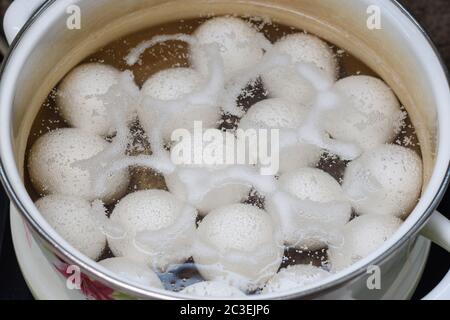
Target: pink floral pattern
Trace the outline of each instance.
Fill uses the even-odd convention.
[[[89,277],[81,273],[81,285],[80,289],[83,294],[90,300],[112,300],[116,299],[121,295],[114,291],[114,290],[95,280],[90,279]],[[57,270],[64,278],[68,279],[73,273],[68,271],[70,265],[60,260],[60,262],[55,264],[54,265]]]

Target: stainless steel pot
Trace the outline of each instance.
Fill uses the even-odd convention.
[[[448,181],[448,168],[450,157],[450,91],[445,69],[435,49],[422,29],[397,2],[385,0],[227,0],[168,0],[15,0],[5,17],[5,28],[9,41],[14,40],[2,69],[0,84],[0,139],[1,177],[12,202],[31,228],[34,236],[51,261],[58,257],[68,263],[79,266],[84,274],[112,290],[137,298],[187,298],[181,295],[161,290],[150,291],[122,282],[108,271],[82,255],[54,232],[39,213],[25,190],[23,179],[25,147],[33,119],[48,93],[67,72],[87,56],[113,40],[130,33],[171,20],[212,13],[219,14],[232,13],[268,16],[316,34],[345,49],[362,60],[381,75],[395,91],[407,109],[414,124],[421,144],[425,171],[423,194],[415,209],[396,234],[377,251],[346,270],[310,287],[280,295],[265,296],[269,298],[295,298],[364,299],[395,298],[395,278],[402,269],[421,231],[446,249],[450,251],[450,222],[434,210],[442,197]],[[372,265],[380,266],[382,285],[381,290],[371,290],[367,287],[368,269]],[[450,273],[428,298],[450,298]],[[74,5],[81,10],[81,29],[70,30],[66,24]],[[381,29],[368,29],[367,21],[376,10],[380,10]]]

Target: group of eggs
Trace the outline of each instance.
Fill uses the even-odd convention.
[[[399,102],[389,87],[379,79],[366,76],[352,76],[336,81],[333,87],[346,97],[348,104],[345,108],[331,112],[323,119],[327,131],[333,138],[357,144],[364,151],[361,156],[348,164],[341,184],[327,173],[315,167],[324,151],[313,145],[301,144],[281,150],[279,185],[283,191],[296,198],[321,203],[337,202],[348,203],[348,210],[341,217],[299,216],[296,220],[296,230],[281,230],[281,241],[276,235],[280,227],[276,222],[276,206],[266,201],[264,210],[241,202],[247,199],[251,188],[243,185],[228,185],[209,192],[193,212],[186,212],[186,195],[182,181],[175,175],[165,177],[168,190],[144,190],[126,194],[130,181],[128,169],[109,175],[107,186],[102,194],[93,194],[89,172],[73,164],[91,158],[106,148],[108,143],[105,137],[114,133],[108,111],[101,98],[118,80],[120,72],[110,66],[94,63],[79,66],[69,73],[58,88],[57,103],[61,114],[71,127],[50,132],[39,138],[31,149],[28,166],[31,179],[36,191],[46,196],[37,201],[36,206],[51,226],[79,251],[96,261],[108,245],[115,257],[98,262],[104,267],[129,281],[142,286],[162,289],[163,285],[155,272],[186,261],[191,255],[204,281],[187,287],[181,292],[192,295],[221,297],[238,296],[260,289],[262,293],[275,293],[307,286],[349,266],[372,252],[394,233],[412,209],[419,196],[422,183],[422,166],[420,157],[413,151],[390,143],[396,135],[401,112]],[[260,75],[270,97],[253,105],[240,121],[239,127],[245,129],[256,126],[267,128],[298,128],[305,119],[316,93],[308,82],[290,68],[278,67]],[[245,21],[231,17],[219,17],[208,20],[193,33],[200,44],[218,43],[223,61],[225,78],[230,79],[241,70],[256,63],[265,55],[261,45],[261,34]],[[142,87],[141,93],[163,100],[177,99],[197,89],[207,73],[204,53],[191,50],[191,68],[174,68],[161,71],[151,76]],[[335,81],[337,77],[338,64],[331,48],[319,38],[303,33],[294,33],[281,39],[273,45],[296,62],[312,63]],[[279,270],[285,246],[314,250],[328,246],[329,270],[309,265],[295,265]],[[218,105],[208,111],[174,114],[162,129],[163,138],[168,139],[175,128],[191,128],[193,120],[202,121],[204,127],[217,128],[222,113]],[[109,219],[124,228],[126,235],[119,237],[107,236],[98,226],[92,214],[92,201],[98,199],[115,206]],[[161,244],[143,248],[136,244],[136,237],[143,231],[161,235]],[[137,109],[138,119],[146,131],[155,126],[153,110]],[[334,245],[323,241],[317,232],[338,231],[342,236],[341,243]],[[182,233],[175,227],[183,216]],[[204,217],[197,227],[197,213]],[[352,210],[358,214],[351,220]]]

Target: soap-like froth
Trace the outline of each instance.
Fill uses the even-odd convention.
[[[198,240],[203,247],[194,251],[193,257],[200,273],[207,280],[217,280],[224,281],[243,290],[253,289],[261,286],[276,273],[281,263],[281,258],[283,254],[283,247],[276,243],[274,236],[274,228],[272,219],[266,212],[251,205],[239,204],[234,204],[213,210],[203,220],[200,224],[197,231]]]
[[[196,297],[222,298],[234,298],[243,297],[247,296],[243,292],[238,289],[223,282],[215,281],[204,281],[189,286],[182,290],[180,293]]]
[[[170,264],[183,263],[190,255],[191,243],[194,237],[196,227],[195,224],[195,212],[192,213],[192,219],[187,219],[186,225],[183,226],[183,232],[173,234],[170,229],[181,219],[184,212],[184,203],[179,200],[169,192],[161,190],[145,190],[132,193],[123,198],[116,206],[110,218],[112,222],[122,226],[126,232],[125,237],[116,239],[112,238],[108,239],[109,246],[114,255],[120,257],[125,257],[145,263],[155,269],[165,270]],[[145,248],[137,243],[137,237],[140,232],[147,232],[157,234],[160,246],[156,243],[149,243]]]
[[[333,81],[336,79],[338,68],[337,62],[333,52],[327,43],[314,36],[302,33],[296,33],[284,37],[274,44],[274,49],[291,57],[293,63],[310,63],[323,70],[329,79]],[[271,97],[278,97],[291,100],[298,103],[310,104],[315,97],[315,91],[313,86],[306,79],[302,78],[294,68],[290,67],[278,67],[267,72],[262,75],[263,82]]]
[[[81,65],[72,70],[64,79],[58,88],[57,98],[57,105],[62,116],[71,126],[84,130],[91,133],[102,135],[107,135],[113,133],[112,122],[109,116],[108,108],[101,96],[107,94],[111,87],[119,83],[120,72],[113,67],[97,63],[90,63]]]
[[[252,106],[240,121],[239,128],[243,130],[254,129],[298,129],[305,121],[311,108],[300,103],[295,103],[291,101],[279,98],[273,98],[260,101]],[[289,172],[301,167],[315,166],[320,159],[322,151],[319,147],[304,143],[297,143],[294,145],[285,147],[280,150],[279,156],[280,160],[279,173]],[[256,163],[258,158],[258,154],[250,154],[250,163]],[[247,148],[251,151],[251,147]],[[268,141],[269,145],[270,148],[270,141]]]
[[[273,277],[268,281],[266,285],[262,291],[265,294],[285,292],[291,290],[295,289],[300,290],[305,287],[316,283],[324,279],[330,275],[330,273],[318,267],[311,265],[291,265],[287,267],[282,269]]]
[[[81,198],[71,196],[57,195],[50,195],[40,199],[36,202],[36,206],[40,213],[59,235],[74,247],[82,253],[94,260],[98,259],[106,246],[106,237],[97,226],[91,210],[91,206],[89,202]]]
[[[227,152],[232,152],[234,151],[225,149],[227,139],[235,141],[234,135],[228,132],[223,132],[217,129],[208,131],[211,135],[214,131],[219,139],[214,138],[208,141],[204,139],[203,144],[204,156],[210,155],[209,159],[202,157],[202,163],[182,164],[178,168],[196,168],[201,169],[211,175],[220,170],[227,168],[226,160]],[[199,203],[193,204],[199,211],[200,215],[205,215],[215,208],[227,205],[241,202],[248,198],[251,187],[245,184],[239,184],[231,183],[211,189]],[[189,194],[193,192],[183,181],[179,175],[179,171],[176,171],[169,175],[165,175],[166,184],[170,192],[172,193],[183,201],[188,201]],[[177,155],[178,146],[186,146],[185,150],[191,148],[191,160],[194,161],[196,149],[193,135],[189,141],[181,141],[172,148],[172,159]]]
[[[76,196],[91,200],[100,199],[108,203],[118,199],[125,193],[129,183],[129,175],[128,170],[123,170],[108,177],[105,190],[102,194],[95,194],[92,188],[92,183],[89,172],[77,166],[77,162],[91,158],[103,150],[108,146],[108,142],[101,137],[97,135],[89,133],[80,129],[68,128],[63,129],[58,129],[48,133],[38,139],[31,149],[28,165],[30,175],[33,185],[38,192],[42,194],[60,194]]]
[[[404,147],[395,145],[382,145],[370,151],[365,152],[361,157],[348,164],[344,176],[343,189],[350,199],[354,208],[359,215],[370,214],[390,215],[398,217],[406,217],[413,209],[420,195],[422,184],[422,162],[419,156],[413,151]]]
[[[119,277],[124,280],[133,284],[145,287],[152,288],[164,289],[161,281],[155,272],[148,268],[148,267],[137,262],[124,257],[114,257],[116,258],[111,258],[100,261],[99,264],[114,273]]]
[[[179,99],[186,95],[199,90],[206,79],[199,73],[193,69],[189,68],[171,68],[159,72],[150,77],[144,84],[142,88],[142,93],[155,99],[166,101]],[[186,106],[186,111],[174,114],[170,114],[168,118],[164,123],[161,129],[161,135],[167,141],[171,141],[171,136],[174,130],[182,128],[192,130],[194,126],[194,121],[201,121],[204,128],[214,128],[218,126],[218,122],[221,116],[220,106],[215,105],[208,106]],[[160,122],[161,112],[156,108],[152,108],[145,104],[138,107],[138,114],[140,122],[148,134],[157,126],[162,125]]]
[[[283,239],[287,245],[303,249],[314,250],[319,249],[326,246],[329,241],[336,241],[337,231],[349,221],[351,214],[351,208],[350,203],[345,211],[325,212],[319,209],[314,213],[307,214],[299,212],[286,220],[285,217],[280,217],[284,213],[278,212],[278,208],[271,197],[266,200],[266,210],[273,216],[278,218],[281,224],[280,226]],[[282,191],[301,200],[307,200],[320,203],[327,203],[336,202],[349,203],[342,189],[338,182],[329,174],[319,169],[313,168],[301,168],[301,169],[281,175],[279,180],[279,184]]]
[[[335,85],[335,89],[341,93],[346,100],[346,106],[340,110],[330,111],[328,115],[324,118],[325,128],[333,138],[348,142],[358,143],[363,150],[369,150],[379,145],[386,143],[391,142],[397,133],[401,126],[403,114],[400,108],[399,102],[394,93],[382,80],[369,76],[351,76],[340,80]]]
[[[230,17],[219,17],[208,20],[204,23],[195,31],[194,36],[198,39],[199,45],[216,44],[219,46],[224,65],[224,70],[225,78],[229,79],[238,72],[250,67],[259,62],[263,56],[263,35],[258,33],[254,28],[244,21],[238,18]],[[208,73],[205,53],[199,48],[194,45],[191,49],[191,60],[193,67],[205,75]]]
[[[403,221],[393,216],[385,215],[379,215],[373,214],[358,217],[353,220],[343,228],[344,240],[340,245],[330,247],[328,251],[328,256],[332,271],[337,272],[351,265],[364,258],[376,250],[397,231]]]

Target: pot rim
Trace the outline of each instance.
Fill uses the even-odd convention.
[[[44,228],[26,208],[14,186],[6,169],[3,157],[0,157],[0,177],[3,185],[10,199],[23,217],[44,242],[57,256],[64,258],[66,262],[79,266],[84,273],[91,277],[101,280],[112,288],[124,293],[143,298],[172,299],[181,299],[189,297],[172,292],[160,290],[150,290],[133,285],[121,280],[95,262],[83,257],[79,252],[68,249],[73,249],[67,242],[55,240],[53,236]],[[391,255],[419,232],[421,228],[429,219],[441,200],[450,181],[450,157],[446,162],[446,171],[436,192],[430,201],[428,206],[413,225],[398,240],[382,251],[378,250],[369,256],[354,264],[352,272],[341,272],[322,282],[299,291],[294,291],[286,293],[260,296],[249,296],[248,299],[257,300],[271,298],[281,299],[302,298],[319,294],[323,291],[328,291],[341,286],[345,283],[365,273],[368,267],[378,264]],[[6,68],[23,37],[37,19],[43,15],[49,7],[54,4],[57,0],[46,0],[31,16],[15,38],[8,53],[3,61],[0,72],[0,79],[3,79]],[[407,10],[396,0],[388,0],[409,20],[425,39],[439,63],[442,70],[445,74],[448,87],[450,82],[450,77],[446,66],[436,47],[426,32]],[[11,140],[9,141],[8,150],[12,152]],[[441,141],[437,149],[440,150],[442,145]],[[433,174],[436,170],[436,164],[434,165]]]

